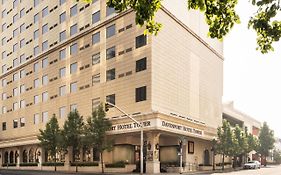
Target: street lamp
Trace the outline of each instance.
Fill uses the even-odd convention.
[[[142,123],[138,121],[133,118],[128,114],[124,111],[114,104],[109,102],[106,102],[105,105],[105,111],[107,112],[109,110],[109,106],[115,107],[118,110],[129,118],[140,126],[141,137],[140,138],[140,174],[143,174],[143,127]]]

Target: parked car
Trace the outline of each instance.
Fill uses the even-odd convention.
[[[245,164],[244,165],[244,169],[254,169],[262,167],[261,166],[260,162],[258,161],[250,161]]]

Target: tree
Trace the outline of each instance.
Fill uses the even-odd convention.
[[[279,164],[281,163],[281,151],[280,150],[276,150],[276,148],[273,152],[273,158],[276,163]]]
[[[100,104],[97,109],[93,111],[92,116],[87,119],[87,123],[85,129],[85,137],[87,141],[88,139],[88,144],[97,148],[97,149],[100,154],[101,161],[102,165],[102,173],[104,173],[103,155],[103,151],[107,150],[111,150],[112,146],[112,141],[108,139],[107,134],[106,136],[106,131],[110,130],[112,126],[111,122],[106,118],[106,114],[105,112],[102,104]]]
[[[224,160],[225,156],[231,156],[233,151],[233,133],[230,126],[229,122],[225,120],[223,120],[223,125],[220,127],[218,127],[217,132],[218,137],[216,141],[217,144],[215,146],[216,153],[222,154],[223,157],[222,162],[222,170],[224,170]]]
[[[40,145],[50,154],[55,163],[55,172],[56,170],[56,155],[61,148],[61,132],[59,128],[58,122],[56,117],[54,113],[53,116],[47,124],[45,130],[43,130],[39,129],[40,133],[39,137],[38,135],[38,140],[40,141]]]
[[[265,167],[266,165],[266,157],[269,155],[269,151],[273,149],[274,147],[275,140],[274,138],[274,134],[272,130],[269,127],[266,122],[264,122],[259,134],[259,140],[258,151],[265,160]]]
[[[251,134],[249,134],[246,132],[247,143],[247,147],[245,148],[244,152],[246,156],[244,157],[248,157],[248,153],[254,150],[257,151],[258,142],[257,138],[256,138]]]
[[[248,146],[247,139],[245,134],[242,130],[238,125],[236,125],[233,131],[234,135],[233,139],[232,152],[234,158],[234,162],[233,164],[235,168],[237,165],[237,157],[241,156],[244,152],[245,150]]]
[[[67,149],[68,147],[72,147],[73,151],[73,156],[72,158],[75,163],[80,153],[80,148],[81,148],[83,144],[82,144],[83,128],[84,126],[83,117],[81,116],[80,115],[76,109],[75,110],[70,112],[68,115],[67,119],[64,124],[62,132],[62,134],[64,138],[64,149]],[[76,166],[76,170],[77,172],[77,168]]]
[[[231,29],[235,24],[240,23],[239,16],[235,10],[238,0],[187,0],[188,4],[188,9],[200,10],[205,16],[207,25],[209,26],[209,30],[208,35],[212,38],[222,39]],[[257,34],[257,50],[261,50],[261,53],[266,53],[273,50],[272,43],[278,41],[281,36],[281,21],[274,20],[274,19],[279,11],[280,13],[281,9],[280,0],[250,0],[251,4],[257,8],[257,12],[249,21],[249,27],[255,30]],[[135,19],[136,23],[141,26],[146,25],[146,31],[153,34],[157,34],[160,30],[162,25],[154,20],[155,14],[161,7],[161,0],[107,0],[107,6],[114,8],[118,12],[124,11],[128,9],[133,9],[136,15]],[[88,2],[93,0],[81,0]]]

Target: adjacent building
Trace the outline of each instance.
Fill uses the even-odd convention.
[[[0,121],[0,165],[15,164],[19,167],[20,162],[39,162],[39,167],[42,162],[49,161],[47,151],[40,148],[37,136],[52,115],[56,114],[61,127],[70,111],[76,109],[86,118],[99,103],[108,101],[118,106],[144,125],[145,143],[145,160],[146,172],[153,173],[160,173],[160,165],[170,164],[179,161],[178,149],[179,141],[183,139],[183,160],[186,170],[192,170],[197,168],[199,164],[211,164],[211,141],[216,135],[216,128],[221,124],[222,110],[222,97],[223,53],[222,42],[207,38],[207,28],[203,15],[196,11],[187,11],[185,0],[163,1],[163,7],[156,13],[156,20],[164,25],[161,31],[157,36],[143,35],[144,29],[136,25],[134,12],[130,10],[117,14],[113,9],[106,7],[106,0],[94,0],[90,3],[62,0],[45,1],[41,0],[2,0],[0,7],[1,15],[0,19],[1,29],[0,38],[1,68],[0,79],[1,83],[0,92],[1,96],[0,105],[1,110]],[[140,129],[137,124],[133,122],[113,107],[107,114],[114,125],[109,133],[115,142],[113,151],[105,153],[105,163],[124,161],[131,165],[138,165],[140,158]],[[81,150],[80,161],[96,161],[100,160],[95,148],[88,150]],[[66,155],[60,155],[59,160],[65,162],[65,167],[72,161],[71,151]],[[253,127],[246,125],[253,134],[259,126],[254,123]],[[225,108],[223,116],[241,115],[236,113],[229,113]]]
[[[258,138],[259,132],[261,127],[261,123],[259,121],[252,117],[238,110],[234,107],[234,102],[232,101],[223,104],[223,116],[222,118],[226,120],[230,123],[231,126],[235,127],[235,125],[236,125],[240,126],[243,130],[248,132],[248,133],[253,135],[254,137]],[[257,152],[255,151],[250,151],[248,159],[251,160],[260,160],[259,155],[255,153]]]

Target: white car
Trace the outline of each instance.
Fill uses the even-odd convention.
[[[252,169],[261,168],[261,165],[259,161],[249,161],[248,163],[244,164],[244,169]]]

